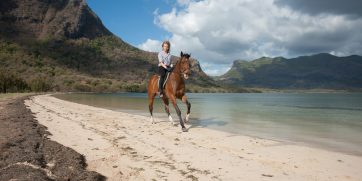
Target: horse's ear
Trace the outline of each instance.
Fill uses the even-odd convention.
[[[183,55],[183,52],[181,50],[180,57],[184,56]]]

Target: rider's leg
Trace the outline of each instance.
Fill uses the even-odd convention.
[[[166,69],[165,69],[161,66],[159,66],[159,72],[160,76],[159,87],[160,97],[163,93],[163,85],[166,73]]]

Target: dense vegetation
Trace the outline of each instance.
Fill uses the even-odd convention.
[[[17,43],[12,41],[0,40],[0,78],[1,92],[28,91],[85,91],[108,92],[131,91],[146,91],[146,77],[151,74],[146,70],[151,67],[150,63],[145,63],[146,59],[137,59],[137,56],[130,58],[126,56],[123,57],[118,55],[118,59],[110,59],[111,53],[107,53],[107,49],[117,43],[121,43],[111,37],[107,37],[91,40],[86,39],[74,40],[52,40],[25,42]],[[145,72],[136,71],[139,68],[145,68]],[[118,48],[122,48],[118,44]],[[135,51],[131,49],[130,52]],[[102,52],[105,51],[106,55]],[[117,52],[117,50],[112,51]]]
[[[93,92],[145,92],[147,89],[147,82],[149,77],[156,72],[156,53],[142,51],[127,44],[115,36],[104,36],[93,39],[82,38],[78,39],[61,39],[49,38],[41,40],[14,41],[12,40],[0,39],[0,83],[1,87],[0,92],[22,92],[33,91],[37,92],[52,91],[70,91]],[[187,84],[187,91],[192,92],[244,92],[249,90],[238,88],[233,89],[223,88],[215,84],[215,82],[204,73],[200,75],[199,65],[196,65],[191,79]]]

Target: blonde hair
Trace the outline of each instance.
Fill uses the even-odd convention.
[[[169,48],[168,49],[167,53],[171,52],[170,51],[171,45],[169,41],[168,40],[164,40],[166,41],[163,41],[162,46],[163,48],[164,44],[167,44]]]

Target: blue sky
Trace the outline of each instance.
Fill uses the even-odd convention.
[[[144,0],[87,0],[88,5],[101,19],[104,25],[113,33],[132,45],[144,50],[156,52],[160,50],[161,42],[167,38],[171,43],[171,53],[178,56],[181,50],[190,54],[200,62],[201,67],[208,75],[220,75],[226,72],[231,66],[234,60],[240,59],[245,60],[252,60],[263,56],[270,57],[282,56],[287,58],[322,53],[328,53],[339,56],[362,55],[362,35],[360,31],[362,27],[362,0],[356,0],[270,0]]]
[[[118,0],[114,1],[108,0],[87,0],[88,4],[91,8],[101,19],[104,25],[113,33],[132,45],[136,46],[142,43],[146,40],[151,37],[155,39],[165,39],[170,36],[170,33],[157,26],[154,22],[154,12],[157,11],[160,13],[168,12],[172,10],[172,1],[160,0]]]

